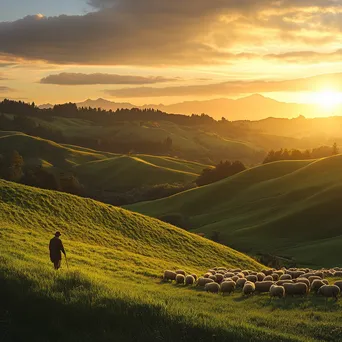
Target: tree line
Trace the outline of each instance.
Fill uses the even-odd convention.
[[[282,149],[274,151],[274,150],[269,151],[262,164],[266,164],[272,162],[284,160],[302,160],[315,159],[327,157],[339,154],[339,150],[336,143],[334,143],[333,146],[323,146],[309,150],[301,151],[297,149],[287,150],[289,149]]]

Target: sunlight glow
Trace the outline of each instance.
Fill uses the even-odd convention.
[[[342,93],[335,91],[329,90],[325,90],[320,92],[314,93],[311,95],[312,101],[313,103],[317,103],[318,104],[325,109],[329,110],[334,109],[338,105],[342,103]]]

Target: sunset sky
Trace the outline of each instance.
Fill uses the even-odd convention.
[[[235,98],[257,93],[282,101],[317,103],[328,108],[342,102],[342,0],[257,0],[64,0],[0,0],[0,98],[21,99],[38,103],[59,103],[69,101],[76,102],[100,97],[119,102],[129,102],[139,105],[150,103],[162,103],[167,104],[189,100],[200,100],[216,98]]]

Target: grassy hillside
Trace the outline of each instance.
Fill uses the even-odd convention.
[[[318,160],[304,161],[283,161],[260,166],[249,170],[214,184],[179,194],[162,200],[137,204],[129,207],[133,210],[153,216],[159,217],[164,214],[179,213],[189,218],[192,229],[197,232],[202,232],[209,236],[215,231],[219,232],[222,242],[227,243],[236,248],[250,253],[263,252],[272,253],[283,256],[293,257],[300,263],[322,266],[329,266],[342,265],[341,259],[336,257],[340,246],[338,242],[342,233],[342,218],[339,213],[338,207],[342,196],[342,175],[340,171],[342,167],[342,155]]]
[[[70,172],[74,173],[85,187],[86,195],[90,196],[103,192],[123,192],[138,188],[163,184],[190,184],[196,179],[203,169],[209,167],[208,165],[188,161],[175,158],[146,155],[122,155],[94,150],[72,145],[63,145],[47,140],[20,133],[8,132],[0,132],[0,154],[7,154],[16,149],[24,158],[26,166],[33,166],[40,165],[48,169],[58,177],[61,172]]]
[[[74,196],[31,188],[0,180],[0,259],[1,341],[33,340],[38,341],[206,341],[274,341],[332,341],[342,337],[342,328],[339,316],[340,304],[331,303],[327,312],[322,298],[315,301],[303,299],[270,302],[268,296],[258,296],[243,299],[239,293],[226,297],[210,295],[198,290],[160,283],[160,274],[166,268],[182,268],[189,272],[204,272],[209,266],[220,265],[257,269],[263,267],[244,255],[223,246],[150,218],[96,202]],[[58,229],[63,232],[62,238],[68,254],[69,270],[64,266],[56,274],[49,260],[47,246],[53,232]]]
[[[75,169],[76,174],[79,175],[80,179],[91,183],[91,187],[99,187],[104,188],[108,191],[119,190],[123,191],[144,186],[167,183],[189,183],[194,181],[198,176],[198,174],[160,166],[146,161],[139,156],[121,156],[119,157],[109,158],[77,166]],[[150,159],[160,161],[156,158],[145,158]],[[160,158],[161,164],[163,164],[163,159]],[[166,159],[164,164],[169,163]],[[180,168],[182,167],[179,161]]]
[[[159,142],[163,141],[168,137],[172,138],[174,154],[185,159],[199,161],[203,163],[216,163],[223,159],[239,159],[247,164],[258,163],[263,159],[265,152],[260,148],[256,148],[254,144],[236,139],[228,139],[203,127],[191,127],[179,125],[168,121],[152,122],[148,121],[144,122],[137,121],[125,122],[118,122],[108,126],[95,125],[89,121],[77,119],[70,119],[55,117],[53,121],[47,121],[39,119],[34,119],[38,124],[48,128],[61,131],[63,135],[69,138],[76,137],[83,137],[99,139],[109,138],[114,141],[129,143],[142,141]]]

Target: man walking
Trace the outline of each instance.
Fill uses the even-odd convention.
[[[61,253],[62,251],[66,258],[66,253],[61,240],[60,239],[61,234],[58,230],[50,241],[49,245],[50,255],[50,259],[51,261],[54,265],[55,270],[59,269],[61,265],[61,261],[62,257]]]

